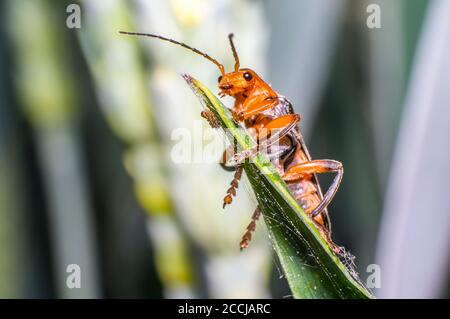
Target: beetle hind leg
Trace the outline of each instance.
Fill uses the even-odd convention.
[[[340,184],[343,176],[343,167],[341,163],[336,160],[314,160],[307,162],[300,163],[292,166],[287,170],[283,176],[283,180],[287,182],[293,182],[301,180],[308,176],[313,174],[330,173],[328,172],[337,173],[331,185],[323,197],[321,201],[314,210],[310,213],[313,218],[319,215],[329,204],[335,195]]]

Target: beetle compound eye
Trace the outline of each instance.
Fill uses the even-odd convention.
[[[243,76],[246,81],[250,81],[252,78],[252,74],[249,72],[245,72]]]
[[[220,83],[222,79],[222,76],[219,76],[218,79],[219,84]]]

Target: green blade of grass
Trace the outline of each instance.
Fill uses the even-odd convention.
[[[263,215],[275,250],[278,256],[283,273],[287,280],[294,298],[374,298],[371,294],[360,282],[355,273],[351,274],[346,267],[332,251],[312,221],[301,208],[291,194],[286,185],[270,161],[262,154],[258,154],[248,163],[244,164],[244,168],[254,191]],[[231,112],[203,85],[189,75],[184,75],[183,77],[200,100],[204,106],[214,113],[222,128],[226,130],[228,137],[241,149],[248,149],[255,145],[253,139],[232,119]]]

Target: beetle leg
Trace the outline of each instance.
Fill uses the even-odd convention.
[[[241,165],[227,165],[226,159],[228,158],[228,154],[234,151],[233,145],[231,145],[223,151],[224,152],[219,160],[219,164],[220,164],[222,168],[228,171],[235,171],[234,177],[230,184],[230,188],[227,190],[227,194],[224,198],[223,203],[223,209],[227,205],[231,204],[234,196],[236,195],[236,191],[239,185],[239,182],[242,176],[243,168]],[[219,124],[216,117],[212,111],[208,110],[204,110],[201,112],[201,116],[206,119],[212,128],[218,128]]]
[[[280,102],[278,100],[276,97],[257,96],[246,100],[242,106],[240,112],[236,113],[236,118],[242,121],[250,118],[255,115],[257,115],[273,107]]]
[[[318,205],[311,213],[311,215],[313,218],[320,214],[329,204],[333,198],[341,182],[343,175],[343,167],[342,163],[334,160],[314,160],[305,162],[294,165],[288,169],[283,176],[283,179],[287,182],[294,182],[308,177],[313,174],[333,172],[337,173],[332,183],[327,191],[323,197],[322,201]]]
[[[235,154],[229,162],[237,164],[243,163],[247,159],[255,155],[261,151],[261,150],[265,150],[273,144],[277,142],[294,128],[300,120],[300,116],[296,114],[287,114],[289,115],[284,115],[270,121],[261,128],[257,129],[257,138],[260,142],[256,146],[252,148]]]
[[[240,248],[241,250],[247,248],[252,238],[252,232],[254,232],[256,228],[256,223],[260,217],[261,215],[261,211],[259,207],[257,207],[254,212],[252,216],[251,221],[247,227],[246,229],[247,229],[241,240],[240,244]]]
[[[223,209],[227,205],[231,204],[233,199],[236,195],[236,191],[239,185],[239,182],[242,176],[243,169],[243,165],[237,165],[235,170],[234,177],[230,184],[230,188],[227,190],[227,194],[224,198],[223,203]]]
[[[200,113],[201,117],[205,118],[212,128],[219,128],[219,124],[217,119],[213,112],[209,110],[204,110]]]
[[[257,95],[257,96],[249,98],[240,106],[238,110],[233,110],[233,117],[238,121],[243,121],[248,119],[255,115],[257,115],[273,107],[279,103],[283,103],[289,107],[289,110],[292,110],[292,105],[288,100],[283,97],[277,96],[269,96]]]
[[[232,165],[228,163],[228,159],[232,157],[234,154],[235,153],[233,145],[229,145],[223,152],[223,153],[219,159],[219,163],[223,170],[224,169],[226,171],[235,171],[236,169],[236,165]]]

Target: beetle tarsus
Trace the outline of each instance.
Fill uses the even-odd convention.
[[[201,117],[205,118],[209,124],[212,128],[219,128],[219,124],[217,119],[215,115],[209,110],[204,110],[200,113],[201,115]]]
[[[257,207],[254,212],[252,216],[251,221],[247,227],[247,230],[243,236],[240,243],[240,249],[241,251],[249,246],[249,244],[252,238],[252,233],[255,231],[256,227],[256,223],[259,219],[261,215],[261,210]]]
[[[224,198],[223,203],[223,208],[232,203],[234,195],[235,197],[236,195],[236,191],[239,185],[239,182],[242,176],[243,171],[243,167],[242,165],[238,165],[235,170],[234,177],[230,184],[230,188],[227,190],[227,194]]]

